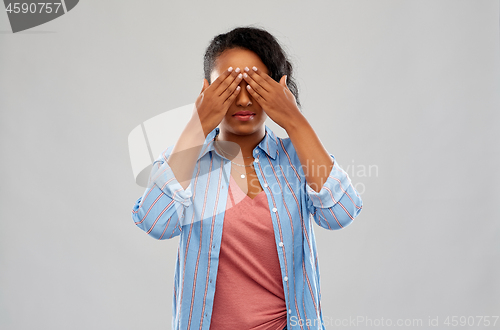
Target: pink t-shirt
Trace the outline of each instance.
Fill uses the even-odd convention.
[[[259,330],[282,330],[287,324],[287,313],[281,273],[271,216],[266,195],[263,190],[253,200],[243,192],[231,176],[230,181],[227,204],[223,224],[223,230],[211,324],[210,328],[220,330],[248,329]]]

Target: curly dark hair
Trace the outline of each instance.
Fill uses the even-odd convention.
[[[293,67],[291,63],[288,59],[286,53],[275,37],[264,29],[251,26],[245,26],[236,28],[226,33],[217,35],[212,39],[207,48],[204,57],[204,75],[211,85],[211,73],[215,66],[218,57],[227,49],[240,48],[246,49],[255,52],[268,69],[271,78],[278,82],[283,75],[287,75],[287,86],[295,97],[297,105],[301,110],[297,86],[293,76]]]

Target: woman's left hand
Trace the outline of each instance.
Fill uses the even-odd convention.
[[[298,107],[294,96],[286,84],[286,75],[282,76],[279,83],[277,82],[264,72],[254,67],[250,69],[246,67],[244,71],[243,78],[247,83],[247,90],[250,94],[261,106],[267,115],[277,124],[286,130],[289,124],[297,117],[303,117]]]

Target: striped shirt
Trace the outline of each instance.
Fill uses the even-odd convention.
[[[184,190],[175,177],[168,163],[168,159],[174,147],[170,146],[162,152],[154,163],[145,193],[136,201],[132,211],[132,217],[136,225],[154,238],[161,240],[180,236],[175,269],[172,311],[172,330],[209,329],[214,299],[224,215],[226,208],[231,171],[231,162],[220,155],[214,147],[214,140],[219,131],[217,127],[208,134],[200,151],[189,186]],[[334,165],[326,181],[319,192],[314,191],[308,184],[300,161],[290,138],[278,138],[269,127],[265,125],[266,134],[253,151],[255,172],[265,193],[270,210],[280,265],[288,317],[288,329],[324,329],[321,305],[320,274],[313,226],[313,222],[323,228],[331,230],[340,229],[349,225],[362,209],[362,201],[345,171],[338,167],[332,154]]]
[[[218,272],[210,328],[220,330],[248,329],[257,330],[282,330],[287,324],[287,312],[281,270],[275,241],[271,215],[265,193],[261,191],[253,199],[248,196],[240,188],[231,174],[227,205],[223,223],[223,231],[219,256]]]

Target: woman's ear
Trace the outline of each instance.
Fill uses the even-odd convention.
[[[287,84],[287,75],[284,75],[280,80],[280,84],[284,86],[284,87],[288,89]]]

